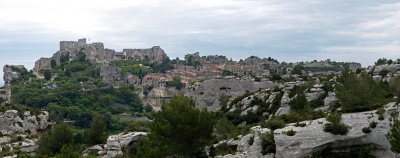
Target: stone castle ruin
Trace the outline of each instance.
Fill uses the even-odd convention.
[[[80,52],[84,52],[87,60],[89,60],[92,64],[101,65],[108,65],[111,61],[116,60],[129,59],[133,60],[140,61],[148,60],[149,63],[161,63],[167,56],[164,51],[158,45],[148,49],[125,49],[121,52],[117,52],[112,49],[104,48],[104,44],[99,42],[93,43],[87,43],[85,38],[74,41],[60,41],[60,50],[55,53],[52,57],[48,58],[42,58],[35,62],[33,70],[36,75],[41,76],[42,74],[42,70],[51,68],[51,62],[53,59],[58,66],[64,59],[69,61],[77,59]]]

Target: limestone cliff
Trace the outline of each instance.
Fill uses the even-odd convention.
[[[219,99],[221,95],[225,95],[234,98],[243,95],[247,91],[252,92],[256,91],[260,89],[270,88],[274,86],[273,82],[267,81],[257,82],[253,80],[249,79],[214,79],[210,80],[205,81],[186,88],[185,91],[185,95],[192,97],[195,99],[197,105],[196,106],[200,108],[207,108],[208,110],[215,111],[221,108],[220,105]]]

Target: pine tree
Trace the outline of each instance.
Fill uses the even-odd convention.
[[[397,119],[393,119],[393,122],[391,126],[391,129],[387,135],[387,137],[391,145],[391,149],[393,152],[400,153],[400,121]]]

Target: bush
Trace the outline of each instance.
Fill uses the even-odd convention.
[[[337,135],[346,135],[348,132],[348,127],[344,124],[338,124],[326,123],[324,127],[324,131],[327,132]]]
[[[391,123],[391,128],[389,132],[387,134],[387,138],[389,141],[391,145],[391,149],[393,152],[400,153],[400,121],[398,119],[394,118],[393,121],[392,125]]]
[[[46,157],[50,157],[60,152],[61,149],[66,145],[71,145],[73,142],[73,132],[70,126],[66,124],[59,124],[54,127],[48,132],[41,136],[38,143],[38,154],[43,156]]]
[[[340,122],[341,118],[341,114],[339,113],[332,113],[327,117],[327,121],[331,122],[324,125],[324,131],[327,132],[337,135],[346,135],[348,132],[348,126]]]
[[[374,121],[370,123],[369,126],[371,128],[375,128],[377,126],[377,122]]]
[[[254,142],[254,136],[251,136],[249,140],[248,141],[248,145],[250,145],[251,146]]]
[[[286,131],[286,135],[290,136],[294,136],[296,133],[296,131],[295,131],[292,129],[288,131]]]
[[[298,127],[305,127],[306,125],[306,123],[300,123],[298,122],[293,126]]]
[[[275,117],[271,118],[271,119],[267,121],[262,123],[261,126],[263,128],[268,128],[273,131],[273,130],[278,129],[285,127],[285,122],[281,119],[277,117]]]
[[[232,154],[236,152],[236,150],[237,146],[230,146],[226,143],[223,143],[218,146],[214,148],[215,147],[211,147],[210,150],[210,156],[214,156],[223,155]]]
[[[217,140],[223,140],[235,137],[239,135],[240,133],[239,129],[235,126],[228,120],[225,118],[221,118],[223,119],[218,120],[214,128],[214,130],[213,134]]]
[[[378,108],[376,112],[376,114],[380,115],[384,115],[384,114],[386,110],[383,108]]]
[[[95,115],[92,120],[90,124],[90,128],[86,130],[86,131],[85,135],[87,136],[86,139],[87,144],[90,145],[101,144],[105,143],[105,142],[107,138],[106,131],[106,125],[103,119],[100,117],[96,115]]]
[[[364,127],[363,129],[362,127],[362,132],[366,134],[371,132],[371,129],[368,127]]]
[[[383,120],[385,119],[383,115],[379,115],[378,120],[382,121]]]
[[[212,114],[205,109],[202,110],[195,108],[195,102],[191,98],[179,95],[171,98],[171,99],[168,103],[161,106],[161,110],[156,113],[151,127],[151,131],[149,135],[149,141],[148,141],[142,145],[138,145],[138,148],[144,148],[147,150],[138,150],[138,155],[142,155],[142,157],[154,157],[151,155],[156,155],[156,157],[193,157],[200,148],[210,143],[212,139],[212,134],[214,122]],[[152,147],[150,149],[146,147]]]
[[[342,77],[340,78],[341,84],[336,84],[337,96],[342,106],[342,111],[347,112],[355,112],[366,111],[370,110],[375,109],[380,106],[386,102],[385,98],[386,92],[380,85],[373,80],[371,76],[364,72],[358,76],[354,73],[347,69],[342,72]]]
[[[302,92],[296,94],[298,95],[292,100],[291,100],[289,104],[290,104],[290,109],[295,111],[306,110],[304,109],[308,108],[308,104],[305,94]]]
[[[264,134],[260,136],[261,140],[262,150],[262,154],[265,155],[270,153],[274,153],[276,152],[276,148],[274,139],[273,134]]]

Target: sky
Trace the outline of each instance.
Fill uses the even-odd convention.
[[[86,38],[92,42],[103,42],[105,47],[120,51],[124,48],[149,48],[153,46],[161,46],[171,58],[182,57],[188,53],[198,52],[202,55],[220,54],[235,59],[245,58],[251,55],[262,57],[270,57],[289,62],[331,59],[338,61],[360,62],[364,66],[372,65],[378,58],[384,57],[394,59],[400,58],[400,1],[396,0],[270,0],[112,0],[0,0],[0,65],[9,64],[21,64],[31,69],[35,61],[41,57],[49,57],[59,49],[59,41],[74,41],[80,38]]]

